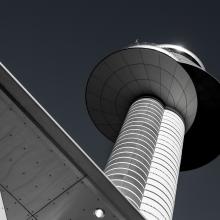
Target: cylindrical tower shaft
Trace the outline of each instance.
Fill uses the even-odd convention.
[[[185,127],[181,117],[172,111],[165,109],[163,115],[156,146],[151,163],[151,165],[140,208],[140,210],[144,216],[148,219],[153,220],[161,220],[165,219],[168,220],[172,219],[173,212],[178,178],[180,166]]]
[[[152,158],[156,144],[164,109],[160,103],[154,99],[148,98],[142,98],[132,104],[129,110],[124,123],[122,127],[119,135],[114,146],[112,153],[106,166],[105,172],[106,174],[120,191],[126,196],[126,198],[138,208],[139,208],[141,203],[151,163]]]
[[[165,109],[160,102],[152,98],[141,98],[132,104],[128,112],[105,169],[106,174],[114,184],[130,202],[138,208],[147,219],[172,219],[173,210],[182,150],[183,141],[185,129],[183,121],[179,115],[170,110]]]

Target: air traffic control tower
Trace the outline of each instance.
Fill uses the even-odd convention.
[[[98,130],[114,143],[113,149],[105,168],[105,173],[118,190],[125,196],[130,203],[137,208],[147,220],[172,220],[179,171],[197,168],[206,164],[212,160],[219,154],[218,133],[215,125],[220,125],[220,87],[218,81],[208,74],[201,60],[189,50],[179,46],[165,44],[161,45],[145,43],[138,43],[112,53],[99,62],[91,74],[87,84],[86,95],[87,108],[90,116]]]

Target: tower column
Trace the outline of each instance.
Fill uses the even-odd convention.
[[[158,136],[157,141],[150,168],[140,208],[141,213],[148,219],[153,220],[171,220],[172,218],[174,208],[176,192],[180,166],[185,128],[182,118],[177,114],[171,110],[165,109],[164,111],[162,120]]]
[[[177,183],[179,172],[182,150],[183,141],[185,130],[184,124],[182,119],[179,115],[172,111],[164,108],[160,102],[152,98],[141,98],[133,103],[130,107],[105,169],[105,173],[112,182],[131,203],[139,209],[146,219],[157,220],[165,219],[168,220],[172,219]]]
[[[152,158],[154,153],[158,135],[163,115],[164,109],[161,103],[154,99],[150,98],[141,98],[132,104],[128,112],[123,125],[121,129],[108,162],[105,169],[106,174],[117,188],[118,188],[132,204],[139,208],[141,203],[147,180]]]

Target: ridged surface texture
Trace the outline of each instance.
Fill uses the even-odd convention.
[[[147,182],[141,204],[140,209],[142,213],[147,219],[152,220],[171,220],[173,213],[175,198],[181,158],[183,142],[185,128],[182,119],[175,113],[169,110],[165,109],[163,116],[157,141],[148,177]]]
[[[146,219],[151,220],[172,220],[178,178],[180,165],[185,128],[182,118],[176,113],[171,110],[165,109],[157,100],[150,98],[142,98],[132,104],[128,112],[106,167],[105,172],[108,177],[119,190],[133,205],[137,207]]]
[[[114,184],[125,196],[132,204],[139,208],[141,203],[147,180],[152,158],[155,148],[162,118],[164,109],[160,102],[150,98],[142,98],[132,104],[129,110],[111,155],[105,169],[106,174]]]

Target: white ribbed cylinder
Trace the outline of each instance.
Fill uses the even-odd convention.
[[[137,207],[147,220],[172,220],[177,184],[179,172],[185,128],[182,118],[174,112],[164,108],[160,102],[152,98],[141,98],[132,104],[129,110],[108,162],[105,169],[105,173],[113,183],[132,204]]]
[[[181,118],[174,112],[169,110],[165,110],[163,116],[155,149],[153,156],[149,173],[147,180],[143,197],[140,208],[141,212],[147,219],[152,220],[171,220],[172,218],[174,206],[176,191],[179,172],[182,150],[185,128],[184,124]]]
[[[162,105],[157,100],[150,98],[142,98],[132,104],[129,110],[124,123],[122,127],[119,135],[117,139],[113,150],[105,169],[106,174],[114,184],[130,202],[138,208],[139,208],[141,203],[144,191],[146,184],[152,158],[156,144],[164,109]]]

